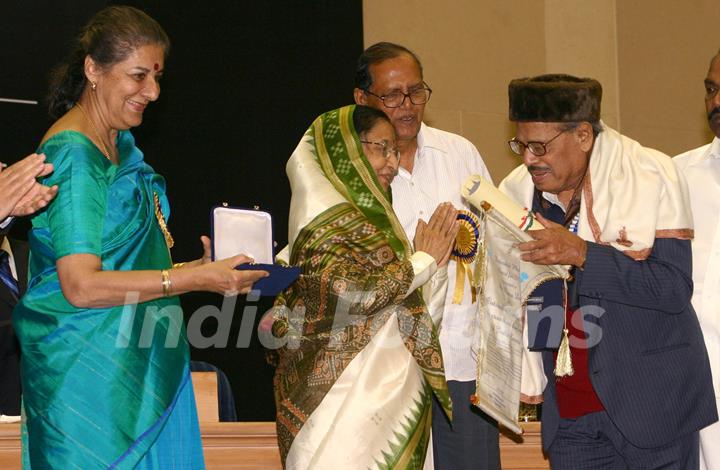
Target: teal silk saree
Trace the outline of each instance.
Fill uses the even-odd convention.
[[[14,326],[22,348],[22,374],[26,437],[23,448],[25,467],[41,469],[160,468],[204,468],[188,362],[189,354],[178,297],[170,297],[137,304],[133,293],[128,293],[126,305],[106,308],[75,308],[62,295],[55,261],[69,254],[88,253],[101,257],[103,270],[154,270],[170,268],[172,263],[168,247],[155,215],[154,193],[158,196],[163,215],[169,216],[164,180],[146,164],[129,131],[120,131],[117,140],[121,164],[113,166],[83,134],[67,130],[51,137],[39,149],[56,168],[43,183],[60,186],[57,196],[47,209],[34,217],[29,238],[31,248],[28,291],[14,311]]]

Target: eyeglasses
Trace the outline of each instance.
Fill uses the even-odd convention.
[[[397,108],[403,106],[406,98],[409,98],[411,103],[414,105],[419,105],[427,103],[429,101],[432,91],[427,85],[427,84],[423,82],[424,87],[410,91],[409,93],[405,93],[398,91],[394,91],[385,95],[380,96],[366,89],[362,91],[376,97],[383,101],[384,106],[388,108]]]
[[[396,163],[398,162],[400,157],[399,150],[395,147],[390,147],[385,141],[381,142],[370,141],[360,140],[360,142],[365,144],[378,146],[382,148],[384,158],[387,160],[394,158]]]
[[[569,131],[566,129],[561,131],[556,135],[547,141],[545,142],[535,141],[523,142],[514,137],[508,141],[509,146],[513,153],[522,156],[526,147],[534,156],[544,156],[547,152],[547,145],[549,144],[563,133]]]

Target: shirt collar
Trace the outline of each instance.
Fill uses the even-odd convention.
[[[717,137],[715,137],[712,142],[708,153],[709,158],[720,158],[720,139]]]
[[[0,245],[0,249],[1,249],[9,253],[10,254],[12,254],[12,252],[9,241],[7,237],[4,237],[2,242]]]
[[[11,247],[9,240],[6,235],[3,239],[2,244],[0,244],[0,248],[8,253],[8,259],[11,271],[16,281],[18,278],[15,266],[13,253]]]
[[[422,155],[425,149],[428,148],[440,151],[444,153],[448,153],[448,150],[443,141],[423,122],[422,123],[417,137],[418,149],[418,155]]]
[[[542,192],[542,195],[544,199],[555,205],[556,205],[561,208],[563,212],[567,212],[567,208],[562,204],[557,195],[552,193],[546,192]]]
[[[688,160],[687,163],[687,168],[693,167],[699,165],[701,165],[705,162],[709,162],[715,159],[720,159],[720,139],[716,136],[708,146],[704,146],[704,151],[700,152],[694,152]]]

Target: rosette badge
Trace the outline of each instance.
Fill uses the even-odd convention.
[[[479,222],[476,215],[468,211],[461,210],[458,214],[457,219],[460,226],[451,255],[454,261],[470,263],[474,260],[478,253],[479,239]]]
[[[455,304],[460,304],[464,295],[465,285],[465,279],[467,278],[471,287],[472,302],[476,301],[477,293],[472,270],[470,266],[476,259],[478,255],[480,247],[480,223],[476,215],[468,211],[462,210],[458,214],[457,218],[459,225],[459,229],[451,255],[451,259],[456,260],[456,280],[452,302]]]

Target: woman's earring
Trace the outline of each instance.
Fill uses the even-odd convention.
[[[91,85],[91,88],[94,92],[96,89],[96,83],[92,81],[90,81]]]

